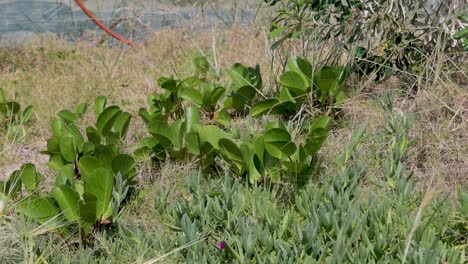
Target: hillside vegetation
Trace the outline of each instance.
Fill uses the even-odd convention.
[[[88,40],[71,44],[55,37],[0,47],[0,263],[424,263],[466,263],[468,201],[468,92],[466,54],[468,16],[460,7],[452,9],[443,5],[438,12],[429,14],[428,31],[408,17],[419,13],[412,2],[389,1],[378,8],[364,1],[269,1],[262,11],[273,15],[269,21],[260,20],[247,27],[214,28],[210,31],[196,32],[182,28],[159,31],[135,46],[98,47]],[[432,19],[443,14],[445,19]]]

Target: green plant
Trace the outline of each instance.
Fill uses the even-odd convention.
[[[14,142],[23,137],[27,134],[27,131],[25,125],[31,119],[33,112],[33,107],[29,105],[21,112],[21,106],[18,102],[14,101],[8,101],[5,96],[4,92],[2,88],[0,88],[0,132],[6,131],[5,136],[0,142],[3,146],[9,142]]]
[[[310,61],[304,58],[298,57],[289,61],[287,69],[280,77],[281,91],[275,96],[256,103],[251,107],[251,115],[255,117],[267,114],[274,114],[287,115],[296,114],[305,104],[308,112],[314,112],[317,110],[330,114],[333,107],[341,103],[344,98],[344,93],[342,87],[347,77],[347,71],[345,67],[323,67],[317,70],[313,66]]]
[[[239,139],[229,138],[223,138],[219,140],[219,152],[221,156],[228,165],[232,174],[241,176],[246,175],[250,183],[254,183],[262,177],[266,177],[274,181],[295,179],[295,183],[299,186],[304,185],[311,177],[316,169],[318,164],[317,153],[326,139],[330,130],[332,119],[329,117],[320,117],[311,124],[305,137],[305,143],[297,145],[293,142],[290,133],[281,121],[271,122],[267,123],[262,134],[250,135]]]
[[[8,205],[11,201],[15,199],[22,190],[23,185],[29,194],[34,193],[37,189],[38,185],[43,178],[37,171],[33,164],[28,163],[23,165],[20,169],[13,172],[8,179],[4,181],[0,181],[0,216],[4,215],[8,210]]]
[[[68,221],[79,227],[84,239],[92,231],[109,224],[116,219],[120,205],[126,197],[130,186],[135,185],[136,169],[136,163],[132,156],[121,152],[120,143],[126,136],[131,117],[129,113],[123,111],[117,106],[106,106],[106,98],[102,96],[96,98],[95,105],[96,124],[86,128],[86,139],[81,133],[76,123],[85,115],[87,104],[80,104],[74,112],[63,110],[58,113],[59,118],[52,121],[53,136],[48,140],[47,151],[43,152],[51,157],[47,165],[56,172],[54,188],[49,196],[37,195],[30,195],[24,198],[18,205],[18,210],[28,217],[42,221],[50,221],[61,215]]]
[[[258,94],[262,95],[262,79],[259,64],[254,68],[245,66],[239,63],[234,63],[227,71],[227,72],[231,79],[231,93],[229,98],[225,101],[225,106],[230,109],[234,109],[240,112],[244,111],[246,105],[250,106]]]

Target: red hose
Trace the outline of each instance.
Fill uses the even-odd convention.
[[[93,13],[88,9],[86,7],[82,1],[83,0],[75,0],[76,3],[89,18],[98,26],[108,34],[114,38],[127,45],[134,45],[133,43],[115,32],[110,29],[106,26],[99,20],[95,17]]]

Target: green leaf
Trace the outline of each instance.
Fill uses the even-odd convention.
[[[112,164],[112,161],[115,156],[119,154],[119,150],[118,145],[114,144],[108,144],[106,145],[97,145],[95,149],[94,156],[95,157],[100,160],[105,164],[108,165]]]
[[[241,150],[243,161],[244,159],[245,164],[247,164],[248,178],[250,183],[253,183],[260,179],[261,175],[258,168],[259,168],[260,164],[258,157],[255,155],[254,150],[252,145],[247,142],[243,142],[240,147],[240,152]]]
[[[302,95],[306,93],[307,91],[308,85],[307,83],[301,75],[295,72],[291,71],[286,71],[281,75],[280,79],[280,83],[285,87],[297,95]]]
[[[115,174],[116,176],[119,172],[120,173],[123,179],[130,178],[128,177],[132,178],[137,175],[136,174],[135,167],[136,167],[136,163],[132,156],[125,154],[120,154],[115,157],[114,158],[112,162],[112,167]]]
[[[95,100],[95,104],[94,113],[96,117],[100,116],[103,111],[104,111],[107,101],[107,97],[103,96],[97,96]]]
[[[54,136],[48,140],[47,143],[47,151],[50,153],[60,153],[60,138],[56,136]]]
[[[62,131],[66,124],[65,123],[62,119],[53,119],[51,122],[52,131],[54,136],[60,137],[62,135]]]
[[[117,106],[110,106],[104,110],[99,116],[96,123],[97,127],[97,132],[101,135],[105,137],[106,137],[110,134],[109,133],[114,125],[115,120],[117,119],[122,112],[120,108]]]
[[[77,152],[75,147],[73,143],[73,138],[71,137],[64,137],[60,138],[60,152],[64,160],[68,162],[74,162],[77,157]]]
[[[107,164],[103,161],[95,157],[91,156],[87,156],[82,158],[81,158],[78,163],[78,167],[81,177],[84,181],[96,170],[100,168],[103,168],[112,169],[111,165]]]
[[[34,111],[33,107],[31,106],[27,106],[29,107],[26,107],[22,113],[21,120],[22,123],[25,123],[29,121],[32,116],[32,115]]]
[[[89,141],[96,145],[99,145],[101,142],[101,138],[96,129],[92,127],[87,127],[86,130],[86,134]]]
[[[218,123],[223,126],[228,126],[231,124],[232,120],[231,116],[229,114],[227,109],[225,108],[221,108],[214,116],[214,120]]]
[[[292,141],[291,143],[291,137],[288,131],[287,132],[284,128],[278,127],[267,129],[264,135],[265,148],[268,153],[274,157],[283,160],[294,154],[296,150],[296,147]]]
[[[315,81],[315,85],[319,88],[322,93],[322,96],[328,96],[329,93],[335,93],[339,85],[339,76],[335,70],[335,69],[328,67],[323,67],[314,77]]]
[[[62,154],[52,154],[48,162],[47,161],[47,166],[53,170],[57,172],[60,171],[61,167],[63,166],[65,162],[62,157]]]
[[[198,73],[199,72],[201,74],[206,75],[210,68],[210,64],[205,56],[201,55],[203,56],[194,57],[193,62]]]
[[[231,79],[232,83],[231,83],[233,91],[237,92],[237,90],[243,87],[250,86],[256,90],[260,90],[262,86],[262,82],[260,70],[259,66],[257,64],[256,68],[247,67],[239,63],[234,63],[227,71],[227,72]]]
[[[179,96],[184,99],[198,106],[201,106],[203,102],[202,101],[202,96],[200,92],[194,88],[189,87],[185,87],[179,91]]]
[[[312,156],[316,154],[328,136],[328,131],[322,128],[317,128],[310,134],[306,140],[306,142],[304,147],[308,155]]]
[[[128,131],[128,128],[132,117],[130,113],[126,112],[121,112],[117,118],[116,119],[113,126],[114,130],[117,134],[117,135],[120,139],[124,139]]]
[[[152,118],[152,116],[148,111],[146,108],[140,108],[138,112],[139,116],[142,118],[146,125],[148,125],[150,122]]]
[[[219,140],[226,137],[226,135],[224,131],[218,127],[213,125],[209,125],[207,126],[203,126],[198,129],[198,130],[200,141],[201,146],[203,146],[207,143],[208,143],[215,149],[219,149],[219,145],[218,144]]]
[[[253,117],[258,117],[269,113],[274,114],[274,107],[279,104],[278,99],[274,98],[270,98],[272,99],[268,99],[255,103],[250,109],[250,115]]]
[[[86,112],[88,107],[88,104],[84,103],[82,103],[77,106],[75,111],[76,115],[80,118],[82,118]]]
[[[205,109],[205,110],[209,111],[213,111],[215,108],[217,103],[220,98],[225,92],[225,88],[220,86],[215,87],[213,84],[206,84],[203,89],[202,92],[202,102]]]
[[[36,190],[41,177],[40,176],[37,171],[35,166],[30,163],[28,163],[23,165],[19,171],[20,171],[20,176],[21,180],[25,187],[28,192],[30,193]]]
[[[196,131],[196,127],[199,123],[200,117],[200,111],[195,107],[187,107],[185,110],[185,124],[184,122],[185,129],[185,133],[192,132]]]
[[[159,141],[166,149],[172,146],[177,149],[181,149],[182,139],[182,132],[183,132],[181,119],[169,125],[165,122],[161,121],[155,121],[149,126],[148,131],[159,140]]]
[[[331,127],[333,120],[331,117],[327,116],[321,116],[312,124],[309,130],[310,131],[312,131],[317,128],[322,128],[326,130],[329,130]]]
[[[271,39],[272,39],[279,36],[280,35],[286,30],[288,29],[288,26],[282,26],[284,27],[279,27],[269,33],[268,38]]]
[[[73,164],[68,164],[64,166],[62,166],[55,179],[55,183],[54,186],[57,187],[66,184],[68,180],[69,184],[70,182],[73,188],[74,183],[74,179],[75,175],[74,166]]]
[[[81,152],[83,148],[84,142],[85,142],[83,137],[80,131],[75,125],[69,124],[67,125],[65,125],[62,131],[62,138],[67,137],[71,137],[73,142],[74,149],[78,151],[76,152]]]
[[[468,27],[466,27],[462,29],[453,35],[453,38],[457,40],[461,39],[466,38],[468,37]]]
[[[60,112],[59,110],[58,116],[63,120],[67,122],[72,123],[78,120],[78,116],[74,113],[73,113],[68,110],[61,110]]]
[[[79,204],[80,198],[78,194],[72,189],[68,186],[64,185],[59,186],[54,188],[52,192],[52,196],[54,197],[58,204],[63,214],[67,220],[72,222],[80,220],[79,209]]]
[[[97,219],[96,213],[97,211],[97,200],[96,196],[90,193],[86,192],[84,193],[83,194],[83,200],[80,204],[80,211],[79,213],[82,219],[87,223],[92,225],[96,223]]]
[[[229,161],[232,161],[236,166],[238,170],[242,170],[242,169],[245,165],[244,159],[242,155],[242,153],[239,147],[232,141],[226,138],[221,138],[218,143],[220,150],[222,156]]]
[[[112,196],[112,192],[113,188],[114,180],[113,174],[111,170],[103,168],[98,168],[91,173],[85,182],[85,193],[90,193],[96,197],[96,217],[101,220],[106,220],[110,215],[108,212],[108,210]]]
[[[158,79],[158,84],[159,84],[161,88],[169,91],[175,94],[177,94],[178,86],[177,81],[173,80],[175,79],[164,77],[162,77]]]
[[[191,131],[192,132],[188,132],[185,136],[185,144],[187,149],[191,154],[196,155],[200,155],[200,143],[199,136],[197,132]]]
[[[52,199],[30,195],[24,199],[17,203],[17,210],[21,213],[25,215],[30,218],[39,220],[40,222],[44,222],[55,216],[59,213],[59,209],[55,206]]]
[[[313,72],[313,68],[311,63],[307,59],[299,57],[293,59],[288,62],[288,68],[289,70],[297,73],[303,77],[307,84],[307,86],[310,86],[312,80]]]
[[[21,107],[19,103],[12,101],[5,103],[6,109],[6,113],[10,115],[17,115],[20,111]]]
[[[95,145],[93,143],[89,142],[85,142],[83,146],[83,151],[82,149],[83,155],[84,156],[88,156],[94,154],[95,149]]]

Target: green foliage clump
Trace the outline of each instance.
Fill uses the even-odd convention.
[[[30,105],[26,107],[22,112],[21,110],[21,106],[18,102],[14,101],[7,100],[7,99],[2,88],[0,88],[0,132],[5,132],[5,138],[0,139],[0,144],[3,145],[9,141],[14,142],[19,139],[24,137],[27,133],[26,129],[25,124],[30,121],[34,111],[33,107]]]
[[[301,110],[304,106],[311,111],[319,111],[328,115],[331,114],[333,107],[341,103],[345,96],[342,87],[347,77],[347,72],[346,68],[341,66],[335,67],[323,67],[317,70],[313,66],[310,61],[304,58],[298,57],[288,62],[287,69],[280,77],[281,88],[278,94],[271,98],[258,102],[251,107],[251,115],[255,117],[261,116],[267,114],[275,114],[288,115],[295,114]]]
[[[264,176],[274,181],[295,178],[297,183],[304,183],[310,178],[317,166],[317,153],[327,137],[332,123],[332,118],[327,116],[316,117],[307,124],[308,128],[297,136],[305,139],[305,144],[295,144],[291,135],[283,121],[266,122],[261,135],[257,131],[244,135],[228,131],[231,121],[238,115],[243,116],[250,107],[250,116],[260,116],[257,110],[259,105],[265,105],[265,100],[254,104],[263,85],[259,68],[246,67],[240,64],[235,64],[227,71],[232,81],[229,89],[213,83],[204,77],[194,76],[181,80],[163,77],[159,79],[159,83],[164,92],[149,95],[150,110],[140,109],[139,113],[147,125],[151,136],[142,141],[143,147],[137,153],[151,152],[157,161],[162,162],[168,159],[186,160],[190,157],[197,157],[204,172],[218,172],[227,167],[235,176],[246,177],[252,184]],[[324,68],[312,77],[312,67],[307,60],[298,58],[290,64],[291,70],[281,77],[286,87],[279,93],[288,96],[288,101],[303,100],[311,94],[321,103],[334,102],[338,94],[342,94],[339,87],[344,79],[341,68]],[[199,57],[195,62],[199,73],[206,76],[207,66]],[[297,80],[302,81],[304,86],[297,90]],[[264,109],[261,114],[266,114],[268,109]],[[318,89],[311,88],[313,82]],[[271,114],[283,114],[278,111]],[[273,98],[266,101],[278,100]]]
[[[136,168],[136,162],[132,156],[121,152],[120,145],[121,141],[126,136],[131,117],[129,113],[123,111],[117,106],[106,106],[106,98],[101,96],[96,99],[95,106],[96,124],[86,128],[86,138],[81,132],[77,124],[84,116],[87,110],[87,104],[79,104],[75,112],[67,110],[61,110],[58,114],[59,118],[51,121],[53,136],[47,141],[47,150],[42,153],[49,155],[50,159],[47,165],[56,172],[55,183],[50,195],[32,193],[18,203],[18,210],[25,215],[42,223],[58,221],[61,216],[74,226],[78,226],[84,236],[102,226],[112,224],[112,218],[116,218],[121,204],[126,197],[130,186],[135,184]],[[35,190],[37,183],[33,176],[29,176],[26,180],[21,177],[23,183],[28,190]],[[22,171],[30,168],[25,167]]]

